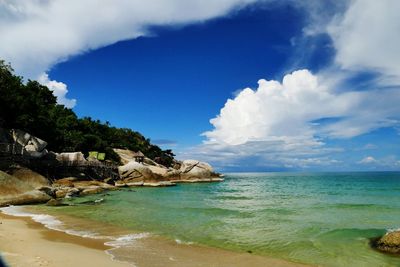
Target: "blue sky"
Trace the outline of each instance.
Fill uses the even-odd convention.
[[[128,3],[119,0],[92,11],[94,1],[86,0],[79,7],[71,3],[35,1],[29,4],[23,1],[6,1],[0,4],[0,22],[9,27],[0,27],[0,31],[7,41],[0,45],[0,56],[11,62],[18,73],[32,79],[37,79],[51,88],[61,103],[71,107],[80,116],[90,116],[120,127],[128,127],[140,132],[164,148],[172,148],[180,158],[196,158],[210,162],[220,171],[342,170],[400,170],[399,122],[400,118],[400,71],[396,45],[400,45],[400,37],[394,37],[396,25],[400,25],[393,5],[400,5],[394,1],[308,1],[301,3],[293,1],[257,1],[225,0],[218,3],[204,3],[194,0],[185,2],[153,0],[148,5],[135,1]],[[18,46],[15,40],[32,46]]]

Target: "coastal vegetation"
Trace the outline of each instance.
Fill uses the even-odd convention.
[[[170,149],[164,150],[157,146],[151,143],[150,139],[146,138],[140,133],[130,129],[113,127],[109,122],[103,122],[87,117],[80,118],[75,114],[73,110],[57,103],[57,99],[49,88],[36,81],[29,80],[25,83],[22,77],[15,75],[11,66],[0,59],[0,127],[8,129],[19,129],[30,133],[48,142],[48,149],[57,152],[81,151],[87,156],[90,151],[101,151],[106,153],[106,159],[116,162],[120,161],[119,155],[114,152],[113,148],[128,149],[134,151],[141,151],[149,158],[154,160],[166,166],[170,166],[174,159],[174,154]]]

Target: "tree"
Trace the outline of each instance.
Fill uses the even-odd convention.
[[[152,144],[150,140],[139,133],[130,129],[112,127],[109,122],[102,123],[100,120],[95,120],[89,117],[80,118],[71,110],[62,105],[57,104],[56,98],[50,90],[36,81],[29,80],[25,85],[21,77],[14,75],[12,67],[0,59],[0,127],[11,129],[12,128],[20,129],[30,133],[48,142],[48,149],[59,152],[81,151],[87,155],[92,150],[106,152],[107,159],[115,161],[119,161],[119,157],[112,149],[117,148],[128,149],[136,151],[140,150],[148,157],[152,159],[157,158],[167,166],[172,164],[174,156],[171,150],[163,150],[157,146]]]

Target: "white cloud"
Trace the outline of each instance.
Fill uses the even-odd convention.
[[[368,156],[362,159],[362,160],[357,163],[361,164],[368,164],[377,163],[377,161],[374,157],[370,156]]]
[[[396,104],[400,102],[400,92],[396,90],[386,90],[362,92],[358,91],[338,92],[325,84],[307,70],[299,70],[285,76],[282,82],[259,80],[259,87],[255,90],[247,88],[242,91],[233,99],[229,99],[216,118],[209,120],[215,129],[203,134],[207,137],[207,144],[217,143],[221,144],[234,145],[242,144],[253,141],[279,141],[287,143],[319,143],[318,137],[348,138],[359,135],[381,127],[387,127],[399,124],[400,106]]]
[[[400,25],[400,18],[397,11],[400,10],[400,1],[394,0],[357,0],[351,2],[351,4],[343,16],[339,16],[329,25],[328,32],[332,37],[337,54],[336,61],[342,68],[352,70],[368,70],[377,71],[385,76],[385,82],[389,81],[398,85],[400,81],[400,55],[399,51],[400,43],[400,37],[399,33]]]
[[[210,131],[204,133],[207,139],[204,144],[190,151],[191,154],[200,157],[205,154],[213,161],[220,165],[231,163],[241,159],[250,158],[255,165],[257,161],[265,166],[280,166],[288,168],[305,168],[315,166],[327,166],[339,162],[329,156],[336,152],[341,152],[340,149],[327,147],[324,140],[328,138],[349,138],[369,132],[379,128],[399,125],[400,117],[400,91],[395,89],[384,89],[368,91],[350,91],[344,92],[333,87],[331,83],[307,70],[299,70],[285,76],[282,82],[261,80],[257,89],[245,88],[232,99],[228,99],[218,116],[209,121],[215,127]]]
[[[223,15],[234,9],[255,1],[256,0],[223,0],[213,1],[191,0],[104,0],[100,2],[96,0],[72,0],[68,1],[58,0],[34,0],[30,1],[22,0],[1,0],[0,5],[0,57],[12,63],[15,70],[28,78],[36,78],[56,63],[66,60],[70,56],[78,54],[123,40],[135,38],[146,34],[148,25],[180,25],[194,22],[198,22]]]
[[[47,74],[43,73],[43,74],[39,76],[38,81],[40,83],[43,85],[47,86],[53,93],[57,98],[57,102],[67,107],[68,108],[73,108],[76,104],[76,99],[69,99],[65,96],[68,92],[67,85],[61,82],[58,82],[54,80],[50,80]]]
[[[347,2],[343,1],[337,5],[336,16],[315,11],[321,10],[321,5],[313,3],[299,5],[309,11],[311,24],[303,28],[306,39],[325,31],[331,36],[336,54],[334,63],[314,75],[306,70],[296,71],[284,77],[283,82],[260,80],[258,88],[254,90],[247,88],[238,93],[236,97],[228,100],[217,116],[209,121],[214,129],[205,133],[206,141],[196,149],[204,154],[211,154],[216,156],[214,160],[222,162],[228,157],[227,163],[235,162],[235,158],[253,157],[264,161],[264,165],[273,164],[303,168],[309,166],[334,164],[335,160],[330,158],[326,143],[330,139],[355,137],[383,127],[399,127],[400,123],[400,54],[397,49],[400,45],[400,20],[396,10],[400,9],[400,2],[395,0],[376,1],[372,0],[356,0]],[[370,71],[380,74],[362,90],[345,81],[361,72]],[[399,166],[398,161],[392,159],[376,160],[370,156],[359,161],[360,164],[375,164],[384,167]],[[217,152],[228,151],[231,153],[218,158]],[[377,146],[369,145],[364,149],[373,149]],[[330,23],[326,16],[334,18]],[[293,146],[293,150],[286,149]]]
[[[105,0],[101,1],[93,0],[29,0],[0,0],[0,58],[11,63],[18,74],[30,79],[35,79],[47,72],[56,64],[66,60],[70,57],[123,40],[131,39],[148,34],[148,27],[154,25],[183,25],[189,23],[199,22],[227,14],[234,9],[256,1],[257,0],[223,0],[213,1],[191,0]],[[46,85],[50,84],[60,103],[72,107],[76,101],[65,97],[66,85],[55,81],[48,81],[48,76]]]
[[[391,155],[381,158],[375,158],[372,156],[367,156],[365,157],[361,160],[356,163],[363,165],[368,166],[373,169],[397,170],[400,166],[400,162],[395,155]]]

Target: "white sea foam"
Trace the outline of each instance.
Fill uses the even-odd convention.
[[[39,214],[29,213],[23,210],[23,207],[17,206],[10,206],[8,207],[0,208],[0,211],[8,215],[20,217],[29,217],[36,222],[43,224],[46,227],[50,229],[55,230],[61,231],[60,228],[63,224],[62,222],[58,220],[54,217],[50,215],[44,214]]]
[[[19,206],[10,206],[8,207],[0,208],[0,211],[8,215],[20,217],[30,217],[34,221],[39,223],[43,225],[47,228],[53,230],[64,232],[71,235],[89,238],[99,239],[103,238],[107,238],[109,237],[100,236],[96,233],[89,231],[85,231],[70,229],[66,229],[64,223],[57,219],[53,216],[46,214],[37,214],[24,211],[23,207]]]
[[[178,244],[180,244],[191,245],[195,243],[188,241],[183,241],[179,239],[175,239],[175,242]]]
[[[117,258],[112,252],[117,249],[119,248],[126,247],[131,247],[137,245],[137,240],[145,238],[146,238],[151,235],[150,234],[146,232],[142,232],[144,233],[130,234],[124,235],[116,238],[113,240],[104,243],[104,244],[113,247],[110,249],[106,250],[106,253],[111,256],[112,260],[117,261],[121,261],[117,259]],[[128,263],[132,266],[136,266],[132,261]],[[127,261],[123,261],[121,262],[125,262]]]
[[[395,232],[400,231],[400,228],[391,228],[387,229],[386,235],[387,234],[393,232]]]
[[[119,237],[111,241],[106,242],[105,245],[108,245],[117,248],[126,246],[130,246],[135,245],[136,240],[146,238],[151,235],[145,231],[144,233],[130,234],[122,236]]]

